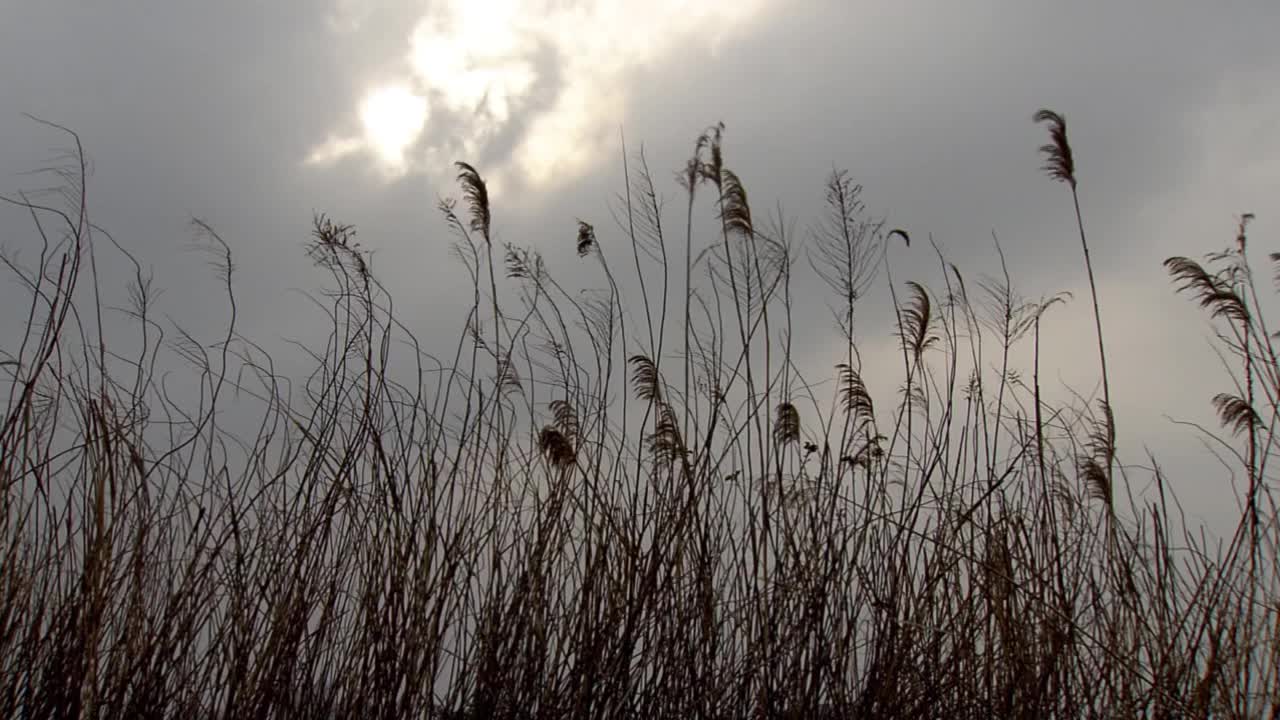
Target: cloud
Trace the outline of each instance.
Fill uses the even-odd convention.
[[[342,34],[356,32],[364,25],[371,11],[368,4],[360,0],[334,0],[333,5],[325,16],[325,23],[330,32]]]
[[[627,105],[626,78],[629,71],[665,60],[691,46],[713,47],[760,15],[765,0],[716,0],[705,2],[654,0],[643,4],[621,0],[554,1],[550,0],[448,0],[434,5],[416,20],[405,37],[401,66],[387,78],[370,85],[356,101],[355,120],[315,145],[307,159],[310,165],[325,165],[357,155],[393,178],[456,159],[483,160],[494,188],[509,185],[543,188],[583,174],[620,124]],[[339,1],[335,16],[349,16],[349,4]]]
[[[324,165],[361,152],[366,152],[376,160],[383,171],[392,176],[399,176],[407,170],[405,154],[418,140],[424,129],[428,116],[428,103],[425,97],[401,85],[391,85],[377,88],[364,96],[359,107],[360,133],[353,136],[332,136],[312,150],[308,157],[308,163]]]

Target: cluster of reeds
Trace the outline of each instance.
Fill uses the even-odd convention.
[[[1181,288],[1208,310],[1227,355],[1239,362],[1238,386],[1214,401],[1230,434],[1217,445],[1229,471],[1245,479],[1238,529],[1220,541],[1186,524],[1163,475],[1118,462],[1095,288],[1104,403],[1051,406],[1042,393],[1038,342],[1056,297],[1023,301],[1006,275],[976,281],[917,240],[940,264],[938,287],[893,280],[888,261],[910,238],[869,217],[847,173],[828,179],[827,212],[802,239],[753,213],[742,180],[726,166],[721,126],[702,134],[680,179],[687,201],[685,222],[672,225],[643,156],[629,160],[617,231],[580,222],[565,233],[594,289],[565,284],[537,250],[497,242],[499,215],[476,168],[459,164],[463,202],[439,206],[474,290],[457,344],[424,348],[397,315],[352,227],[317,217],[307,251],[331,279],[319,301],[333,324],[306,377],[285,377],[263,349],[238,333],[231,248],[205,224],[198,235],[220,270],[230,304],[224,334],[200,339],[160,321],[149,279],[137,262],[124,313],[99,302],[101,256],[132,257],[87,218],[83,165],[60,168],[66,192],[55,202],[9,198],[30,210],[39,259],[29,265],[2,258],[30,299],[26,333],[0,346],[6,404],[0,430],[0,714],[6,717],[353,718],[1275,717],[1280,704],[1277,515],[1269,466],[1280,418],[1280,367],[1247,258],[1243,221],[1238,246],[1203,263],[1176,257],[1165,263]],[[845,348],[827,378],[806,378],[791,334],[800,321],[792,284],[811,271],[826,284]],[[890,292],[901,360],[896,394],[865,374],[859,310],[877,282]],[[1062,116],[1041,113],[1051,124],[1050,173],[1077,188]],[[120,347],[102,328],[131,318],[136,346]],[[695,212],[711,205],[717,221],[713,238],[695,231]],[[1030,342],[1031,372],[1010,360]]]

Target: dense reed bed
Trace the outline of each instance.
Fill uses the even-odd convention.
[[[54,199],[7,198],[31,211],[26,266],[5,255],[5,266],[30,299],[25,335],[2,338],[0,363],[6,400],[0,434],[0,714],[5,717],[254,718],[708,718],[1275,717],[1280,706],[1280,619],[1274,478],[1280,362],[1260,306],[1242,218],[1237,246],[1203,261],[1168,259],[1176,290],[1205,308],[1238,381],[1214,400],[1224,424],[1219,447],[1242,492],[1239,524],[1220,540],[1187,525],[1164,477],[1118,459],[1099,301],[1063,117],[1047,110],[1046,170],[1072,190],[1095,313],[1102,396],[1054,406],[1041,385],[1040,337],[1062,295],[1024,301],[1008,277],[969,279],[938,250],[871,217],[846,172],[827,179],[825,214],[800,238],[754,214],[742,182],[728,166],[719,125],[703,133],[679,179],[681,200],[667,208],[643,156],[627,156],[615,230],[576,224],[577,266],[553,267],[534,249],[501,244],[493,232],[501,214],[477,169],[458,164],[461,203],[441,202],[441,226],[474,287],[458,339],[420,343],[394,309],[352,227],[319,216],[305,248],[330,279],[317,299],[332,323],[327,342],[307,349],[312,373],[288,378],[237,325],[233,250],[210,226],[196,232],[225,285],[228,315],[221,338],[196,338],[162,319],[140,262],[128,284],[133,335],[102,332],[123,313],[100,302],[102,258],[134,258],[88,218],[79,138]],[[796,308],[795,284],[822,281],[845,347],[826,378],[805,377],[792,331],[816,310]],[[892,315],[900,376],[864,378],[862,315],[877,292]],[[934,284],[893,277],[891,258],[908,249],[937,258]],[[595,290],[561,283],[569,272]]]

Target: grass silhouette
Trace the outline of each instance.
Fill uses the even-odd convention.
[[[1038,376],[1041,321],[1062,296],[1022,302],[1008,278],[971,283],[938,252],[945,286],[893,282],[887,257],[911,241],[868,215],[846,172],[828,178],[826,214],[802,240],[752,212],[742,180],[726,166],[722,125],[703,133],[679,178],[688,202],[684,228],[670,228],[644,155],[626,159],[620,244],[579,220],[573,248],[583,268],[599,265],[598,292],[573,293],[534,248],[492,247],[497,213],[478,169],[457,164],[465,209],[446,199],[439,208],[474,290],[463,333],[451,348],[424,348],[401,321],[350,226],[317,216],[306,252],[329,276],[322,303],[333,324],[307,378],[285,378],[260,347],[237,332],[231,247],[208,225],[196,228],[231,301],[225,334],[212,344],[155,321],[149,282],[136,262],[128,313],[142,334],[141,347],[118,347],[103,334],[96,257],[129,254],[88,218],[79,138],[55,203],[5,198],[29,211],[40,254],[34,267],[2,259],[31,299],[25,333],[0,347],[6,406],[0,431],[0,714],[6,717],[357,718],[1275,717],[1280,706],[1280,608],[1277,604],[1277,515],[1268,472],[1280,412],[1280,363],[1257,299],[1242,219],[1237,248],[1205,260],[1168,259],[1172,279],[1207,311],[1228,356],[1240,360],[1238,387],[1213,400],[1229,436],[1218,439],[1249,484],[1236,534],[1217,544],[1187,525],[1157,465],[1150,497],[1134,497],[1127,468],[1117,461],[1096,287],[1085,244],[1103,374],[1102,419],[1087,404],[1049,406]],[[791,289],[802,260],[828,288],[845,349],[829,379],[805,378],[790,341],[797,311]],[[890,290],[903,366],[897,396],[874,397],[863,366],[858,311],[881,278]],[[1048,111],[1047,171],[1075,189],[1074,163],[1061,116]],[[178,358],[188,370],[195,400],[180,401],[157,369]],[[709,192],[719,221],[712,239],[694,232],[695,195]],[[625,251],[641,301],[625,294],[605,254]],[[219,415],[230,406],[255,410],[251,432],[235,432]],[[1032,387],[1012,363],[1013,349],[1032,342]]]

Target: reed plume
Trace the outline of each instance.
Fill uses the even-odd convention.
[[[1108,422],[1114,423],[1111,413],[1113,406],[1110,393],[1110,385],[1098,293],[1080,206],[1077,184],[1076,167],[1072,150],[1068,140],[1064,116],[1050,109],[1041,109],[1034,114],[1034,122],[1047,124],[1050,136],[1050,142],[1041,146],[1040,151],[1045,160],[1042,168],[1050,178],[1067,184],[1070,188],[1090,287],[1093,306],[1100,366],[1102,378],[1103,402],[1107,409]],[[1112,464],[1108,458],[1106,473],[1109,480],[1112,474]]]

